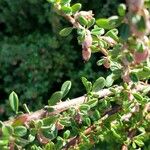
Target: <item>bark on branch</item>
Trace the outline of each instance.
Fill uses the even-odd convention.
[[[43,108],[43,109],[33,112],[29,114],[29,113],[24,114],[10,120],[4,122],[5,125],[9,125],[13,124],[16,120],[22,121],[22,123],[27,125],[27,124],[31,123],[29,122],[33,120],[35,121],[41,119],[45,117],[50,116],[61,113],[62,112],[72,107],[77,107],[86,101],[86,95],[83,96],[69,100],[67,100],[63,102],[61,102],[53,106],[52,105],[53,111],[51,112],[49,112]],[[115,94],[109,89],[104,89],[100,90],[100,91],[95,94],[97,94],[99,98],[101,98]],[[136,91],[141,91],[147,88],[150,88],[150,85],[139,84],[138,86],[137,84]],[[122,90],[123,88],[122,86],[118,86],[114,88],[118,92]]]

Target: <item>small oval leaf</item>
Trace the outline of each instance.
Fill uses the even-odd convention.
[[[68,139],[71,133],[70,130],[66,130],[63,135],[64,140],[65,139]]]
[[[72,8],[71,7],[63,6],[62,6],[61,10],[62,10],[64,14],[72,14]]]
[[[83,112],[85,111],[86,112],[90,110],[90,106],[86,104],[82,104],[80,107],[80,111]]]
[[[121,3],[118,7],[118,14],[123,17],[124,16],[125,16],[126,9],[126,5],[122,3],[122,5]]]
[[[17,94],[13,91],[10,95],[9,98],[9,102],[11,107],[14,112],[15,110],[15,113],[18,113],[18,109],[19,101]]]
[[[86,26],[88,23],[87,19],[85,17],[81,16],[79,16],[78,19],[79,23],[84,26]]]
[[[54,105],[61,100],[63,96],[63,92],[62,91],[58,91],[54,93],[53,93],[51,97],[48,101],[48,104],[52,106],[53,105]]]
[[[2,131],[2,135],[5,136],[10,136],[13,132],[13,128],[12,127],[7,125],[3,125],[1,129]]]
[[[125,42],[127,40],[130,35],[130,28],[128,24],[123,23],[120,27],[120,34],[121,40],[122,38]]]
[[[137,74],[133,72],[131,72],[130,75],[131,80],[134,82],[138,82],[139,80]]]
[[[70,0],[61,0],[61,4],[64,5],[68,4],[72,1]]]
[[[27,132],[27,128],[23,126],[18,126],[14,128],[14,134],[17,136],[21,137],[25,136]]]
[[[73,14],[77,12],[81,9],[82,5],[79,3],[74,4],[71,8],[72,8],[72,12]]]
[[[98,101],[98,99],[94,98],[96,99],[89,100],[86,104],[90,106],[90,108],[91,108],[97,105]]]
[[[97,92],[103,88],[104,88],[104,87],[106,84],[106,82],[104,78],[103,77],[99,77],[95,82],[93,85],[93,87],[92,91]]]
[[[87,27],[89,28],[94,25],[95,21],[95,18],[93,18],[89,20],[88,21]]]
[[[109,20],[105,18],[101,18],[101,19],[96,20],[96,24],[101,28],[107,29],[111,29],[111,27],[109,23]]]
[[[92,83],[89,81],[84,77],[81,78],[83,84],[86,89],[87,93],[91,92],[92,88]]]
[[[107,76],[106,81],[106,87],[108,87],[112,86],[113,83],[115,79],[114,78],[114,74],[109,74],[111,75]]]
[[[62,94],[63,92],[63,97],[65,97],[67,95],[71,88],[71,81],[68,81],[64,82],[61,88]]]
[[[73,28],[72,27],[68,27],[63,29],[59,32],[60,35],[64,37],[67,36],[72,32]]]
[[[106,31],[102,28],[96,28],[91,30],[91,34],[96,35],[103,35],[105,32]]]

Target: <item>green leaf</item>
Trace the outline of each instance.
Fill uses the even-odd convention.
[[[85,86],[87,93],[91,92],[92,88],[92,83],[88,81],[85,77],[82,77],[81,79],[84,86]]]
[[[133,72],[131,72],[130,75],[131,80],[134,82],[138,82],[139,80],[137,74]]]
[[[71,8],[72,8],[72,13],[74,14],[79,11],[82,7],[83,6],[79,3],[74,4]]]
[[[35,125],[37,129],[38,127],[38,129],[42,127],[43,125],[43,120],[39,120],[35,122],[37,123]]]
[[[144,1],[145,5],[146,8],[150,8],[150,0],[146,0]]]
[[[133,15],[131,20],[133,24],[135,24],[137,27],[139,31],[144,31],[146,28],[145,20],[144,17],[137,14]]]
[[[48,99],[48,104],[52,106],[53,105],[54,105],[60,101],[63,97],[63,92],[62,91],[58,91],[54,93],[53,93],[49,100]]]
[[[106,87],[110,87],[113,83],[115,79],[114,78],[114,74],[109,74],[111,75],[107,76],[106,81]]]
[[[142,140],[138,139],[134,140],[134,142],[140,147],[144,146],[144,142]]]
[[[95,18],[93,18],[89,20],[88,21],[87,27],[89,28],[94,25],[95,21]]]
[[[111,128],[111,130],[115,138],[120,139],[121,139],[121,136],[117,133],[115,129]]]
[[[112,29],[118,26],[121,22],[121,21],[118,16],[113,16],[107,19],[105,18],[103,18],[96,20],[96,24],[101,28],[108,29],[106,30]]]
[[[37,132],[37,129],[33,128],[30,129],[30,133],[32,136],[36,136]]]
[[[27,133],[27,128],[23,126],[18,126],[14,128],[14,134],[19,137],[22,137],[26,135]]]
[[[96,24],[101,28],[107,29],[111,29],[111,27],[109,23],[109,20],[105,18],[101,18],[101,19],[96,20]]]
[[[134,72],[136,72],[139,79],[149,79],[150,77],[150,68],[145,66],[143,69],[139,69],[136,71]]]
[[[88,23],[87,19],[85,17],[81,16],[79,16],[78,19],[79,23],[83,26],[86,26]]]
[[[63,97],[65,97],[67,95],[71,88],[71,81],[68,81],[64,82],[61,88],[62,94],[63,92]]]
[[[131,53],[126,53],[125,58],[126,56],[127,61],[131,63],[134,59]]]
[[[134,98],[140,102],[144,101],[143,100],[142,94],[141,96],[139,93],[133,93]]]
[[[99,111],[96,109],[93,114],[93,117],[95,121],[99,119],[100,119],[101,116]]]
[[[124,4],[120,4],[118,7],[118,14],[123,17],[124,15],[125,17],[126,9],[126,5]]]
[[[81,132],[80,135],[83,141],[83,142],[88,143],[90,143],[89,139],[86,135]],[[84,149],[85,149],[85,148],[84,147]]]
[[[56,148],[57,147],[56,149],[62,149],[62,148],[64,144],[64,139],[59,136],[57,138]]]
[[[132,142],[132,146],[135,150],[136,148],[136,143],[134,142]]]
[[[121,18],[120,20],[118,16],[112,16],[107,19],[109,19],[109,23],[111,27],[111,28],[115,28],[119,26],[121,22]]]
[[[29,141],[27,139],[21,138],[16,138],[16,141],[17,145],[21,146],[19,147],[25,147],[28,143],[29,145]],[[38,148],[38,150],[39,150],[39,149]]]
[[[89,48],[91,48],[92,53],[100,52],[100,49],[95,45],[93,45]]]
[[[72,27],[68,27],[63,29],[59,32],[60,35],[64,37],[67,36],[72,32],[73,28]]]
[[[106,31],[102,28],[96,28],[91,30],[91,34],[96,35],[103,35],[105,32]]]
[[[70,0],[61,0],[61,4],[64,5],[68,4],[72,1]]]
[[[120,40],[119,39],[115,31],[114,30],[113,28],[112,30],[108,31],[105,35],[110,37],[116,41]]]
[[[57,0],[46,0],[50,3],[53,3]]]
[[[43,122],[44,126],[47,126],[52,124],[56,122],[58,118],[58,115],[54,115],[56,116],[51,116],[43,119]]]
[[[71,133],[70,130],[66,130],[63,135],[64,140],[65,139],[68,139]]]
[[[72,8],[71,7],[63,6],[62,5],[61,10],[62,10],[64,14],[72,14]]]
[[[88,104],[90,107],[91,108],[97,105],[98,101],[99,100],[95,98],[95,99],[90,100],[85,104]]]
[[[130,28],[128,24],[123,23],[120,28],[120,37],[124,40],[126,41],[130,35]]]
[[[104,59],[101,59],[97,61],[97,65],[100,66],[104,64]]]
[[[58,133],[58,131],[56,127],[55,126],[54,124],[51,128],[51,129],[46,128],[42,128],[42,130],[41,130],[44,136],[50,140],[52,140],[56,138]]]
[[[44,149],[45,150],[56,150],[55,144],[53,142],[49,142],[48,145],[47,143]]]
[[[79,109],[80,109],[81,112],[86,112],[90,110],[90,106],[86,104],[82,104]]]
[[[7,140],[3,139],[5,140],[0,140],[0,146],[8,145],[9,141],[10,140]],[[8,149],[7,148],[7,150],[8,150]]]
[[[91,124],[91,120],[88,116],[86,119],[85,117],[85,122],[89,127]]]
[[[7,125],[3,125],[2,128],[2,132],[3,136],[10,136],[13,132],[13,127]]]
[[[34,136],[30,134],[29,133],[28,140],[29,142],[33,142],[35,140],[35,136]]]
[[[19,101],[17,94],[13,91],[10,95],[9,98],[9,102],[11,107],[14,112],[15,110],[15,113],[18,113],[18,109]]]
[[[99,77],[95,82],[93,85],[93,87],[92,91],[97,92],[102,89],[103,89],[106,84],[106,82],[104,78],[103,77]]]
[[[64,118],[62,119],[61,119],[59,123],[62,125],[67,126],[65,127],[69,127],[71,124],[71,120],[70,122],[69,118]]]
[[[136,52],[140,52],[140,53],[144,52],[145,48],[145,47],[144,43],[137,43],[136,46],[136,50],[135,48]]]

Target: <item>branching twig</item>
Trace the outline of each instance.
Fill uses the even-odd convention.
[[[15,121],[23,119],[23,124],[29,124],[30,122],[30,121],[34,120],[38,120],[47,116],[49,116],[53,115],[58,114],[72,107],[75,107],[80,105],[85,102],[86,98],[86,94],[85,96],[83,96],[62,102],[61,102],[54,106],[50,106],[54,109],[53,110],[52,112],[49,112],[43,108],[43,109],[37,111],[29,114],[28,113],[18,116],[20,117],[14,118],[12,119],[4,122],[4,124],[9,125],[13,124]],[[101,98],[115,94],[109,89],[103,89],[96,93],[99,97],[100,98]],[[150,85],[143,85],[141,84],[136,87],[136,91],[141,91],[149,87]],[[115,88],[118,92],[122,90],[124,88],[121,86],[119,86]]]
[[[101,119],[99,120],[100,124],[101,125],[103,121],[104,120],[110,116],[120,111],[118,110],[121,110],[121,106],[117,105],[119,106],[116,106],[109,110],[106,110],[104,114],[103,114]],[[80,136],[76,136],[76,137],[69,139],[67,144],[65,146],[63,150],[67,150],[69,147],[73,147],[74,146],[77,144],[79,144],[80,140]],[[95,126],[96,125],[92,125],[86,129],[83,133],[85,134],[83,135],[89,135],[93,130],[94,132]]]

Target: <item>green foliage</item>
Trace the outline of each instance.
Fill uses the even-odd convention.
[[[79,3],[77,3],[71,6],[72,10],[72,13],[75,13],[79,11],[82,7],[83,6]]]
[[[72,51],[73,57],[71,57],[69,61],[68,57],[70,53],[69,50],[69,46],[60,44],[58,46],[59,41],[55,37],[51,37],[47,34],[42,35],[35,33],[32,35],[30,35],[21,39],[19,37],[15,37],[14,36],[15,40],[6,39],[1,46],[0,56],[1,56],[0,62],[1,68],[0,73],[1,71],[0,77],[2,81],[1,88],[2,90],[2,87],[5,93],[10,93],[12,90],[17,91],[18,95],[21,95],[20,100],[21,98],[22,103],[26,101],[23,100],[27,99],[26,103],[32,105],[33,101],[37,100],[38,102],[36,106],[37,108],[41,105],[42,101],[41,100],[49,97],[50,95],[49,90],[51,90],[53,86],[60,82],[62,78],[67,78],[71,75],[71,71],[73,68],[73,63],[66,63],[71,61],[77,57],[76,51]],[[68,74],[62,72],[64,70],[68,71]],[[59,52],[60,48],[63,54]],[[70,68],[70,70],[64,69],[65,68]],[[64,52],[68,51],[68,54]],[[9,56],[9,60],[7,59]],[[27,44],[30,43],[30,45]]]
[[[27,134],[27,130],[26,127],[22,126],[18,126],[14,128],[14,132],[15,136],[23,137],[24,136]]]
[[[149,149],[149,143],[150,135],[149,131],[150,119],[150,98],[148,93],[150,89],[146,83],[148,82],[150,69],[149,51],[149,40],[147,35],[150,34],[147,30],[149,21],[149,15],[145,7],[135,3],[136,7],[131,6],[134,5],[128,1],[128,12],[131,15],[126,15],[126,6],[122,4],[118,6],[118,12],[119,16],[114,15],[108,18],[101,18],[96,20],[96,26],[92,11],[80,11],[81,5],[78,3],[71,5],[71,0],[48,0],[56,12],[60,15],[64,16],[73,25],[60,31],[60,35],[68,37],[63,40],[56,35],[51,36],[46,33],[47,29],[38,30],[38,32],[31,27],[30,29],[35,31],[30,35],[26,35],[21,39],[19,34],[26,29],[20,28],[18,35],[16,31],[13,32],[13,39],[9,39],[7,34],[11,34],[12,30],[5,30],[1,35],[5,35],[2,40],[0,66],[4,67],[1,71],[1,78],[3,85],[6,85],[5,92],[10,92],[11,87],[8,86],[14,78],[18,78],[12,82],[16,87],[15,91],[20,94],[19,99],[16,93],[12,92],[9,96],[9,103],[12,109],[16,114],[11,116],[11,120],[5,122],[0,122],[0,145],[2,149],[13,149],[50,150],[73,149],[102,149]],[[74,67],[69,63],[76,54],[67,43],[73,41],[70,34],[73,28],[78,31],[76,35],[78,42],[82,47],[82,56],[85,61],[89,60],[91,53],[101,52],[103,55],[97,63],[100,67],[102,65],[108,69],[110,73],[105,80],[104,75],[98,75],[97,79],[92,84],[89,73],[87,77],[82,77],[81,80],[86,91],[84,96],[72,100],[68,99],[64,102],[60,102],[69,92],[73,83],[68,80],[63,83],[59,91],[52,86],[57,84],[48,79],[54,79],[59,83],[58,79],[66,79],[71,78],[76,79],[77,75],[85,75],[86,69],[78,74],[75,74]],[[27,106],[33,102],[29,99],[35,100],[44,98],[41,93],[47,92],[50,96],[49,89],[52,89],[51,96],[44,108],[35,112],[30,112]],[[29,102],[23,106],[21,102],[28,96]],[[19,79],[28,84],[24,86],[19,85]],[[24,95],[24,91],[30,92],[29,87],[34,90],[26,95]],[[57,52],[52,53],[53,50],[59,50],[60,48],[64,53]],[[50,76],[54,68],[56,76]],[[10,49],[15,49],[17,52],[10,53]],[[119,86],[113,85],[119,79]],[[30,4],[36,4],[37,1],[32,0]],[[71,69],[66,73],[64,68]],[[36,108],[42,104],[42,100],[36,107]],[[22,112],[22,107],[25,109],[26,113]],[[50,31],[50,34],[56,33],[54,31]],[[10,74],[6,71],[9,67]],[[93,72],[90,74],[95,78]],[[39,31],[44,31],[43,35]],[[55,70],[59,70],[57,75]],[[8,57],[11,58],[8,63]],[[144,87],[148,87],[145,91]],[[68,57],[69,54],[73,57]],[[30,56],[31,53],[35,54]],[[8,4],[12,4],[10,1]],[[106,89],[102,88],[109,87]],[[137,13],[139,11],[142,13]]]
[[[125,16],[126,10],[126,5],[124,4],[120,4],[118,7],[118,14],[121,16]]]
[[[62,86],[61,89],[61,90],[63,93],[63,97],[65,97],[67,95],[71,88],[71,83],[72,85],[71,81],[65,81]]]
[[[69,27],[62,29],[59,34],[62,36],[67,36],[71,33],[73,28],[72,27]]]
[[[100,77],[94,82],[92,91],[94,92],[98,92],[100,90],[104,88],[106,83],[105,84],[105,79],[102,77]]]
[[[13,111],[15,111],[15,113],[18,113],[18,108],[19,102],[17,94],[14,92],[12,92],[9,97],[9,99],[10,105]]]
[[[58,92],[53,93],[48,102],[50,106],[51,105],[54,105],[58,103],[59,101],[60,103],[60,99],[61,100],[63,96],[63,92],[61,91],[56,91]]]
[[[0,16],[1,20],[0,25],[0,77],[1,85],[0,83],[1,99],[2,99],[0,107],[6,112],[1,114],[0,115],[2,118],[7,117],[11,111],[9,109],[8,104],[7,100],[9,95],[11,91],[16,91],[20,98],[21,104],[26,103],[34,110],[40,108],[43,103],[45,103],[45,100],[49,98],[52,93],[59,88],[64,81],[71,78],[73,84],[73,88],[70,92],[71,97],[75,97],[79,94],[83,93],[82,86],[79,78],[82,76],[85,76],[92,80],[100,75],[104,73],[97,68],[93,67],[95,62],[95,57],[93,60],[93,66],[91,61],[85,65],[82,61],[81,57],[78,50],[81,47],[77,47],[76,40],[71,38],[71,36],[66,38],[62,38],[58,37],[58,34],[63,25],[66,24],[63,19],[55,14],[51,4],[44,0],[25,0],[27,1],[17,0],[10,1],[4,0],[0,0],[0,7],[1,11]],[[81,9],[81,4],[75,2],[71,6],[73,14]],[[106,2],[107,8],[107,14],[112,9],[107,6],[111,5],[115,6],[114,2]],[[95,4],[91,2],[90,7],[98,11],[101,9]],[[86,1],[82,1],[83,7],[89,7]],[[94,22],[94,20],[90,21],[87,26],[91,26]],[[99,0],[100,6],[102,9],[101,0]],[[33,104],[37,101],[36,105]]]

